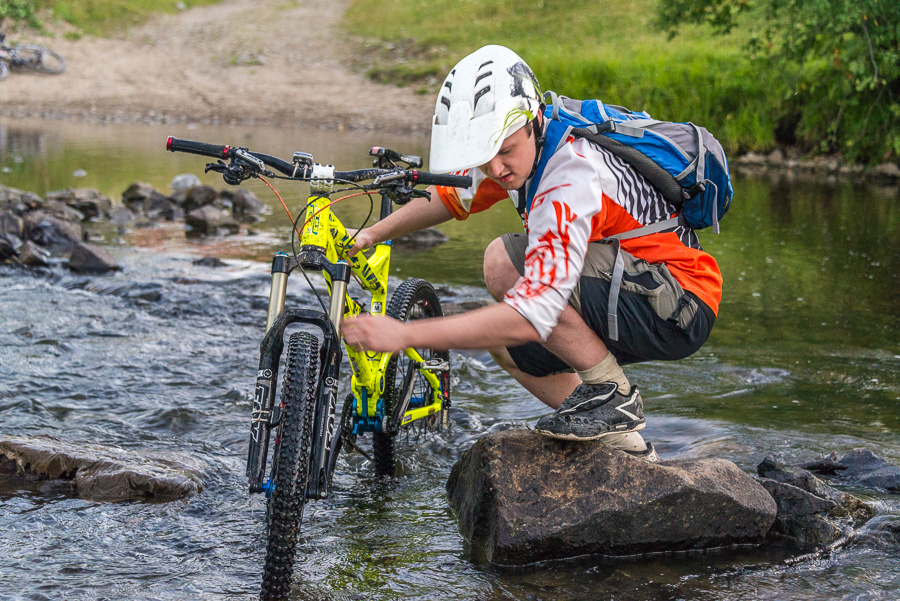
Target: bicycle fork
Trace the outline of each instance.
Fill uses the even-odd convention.
[[[261,352],[251,419],[251,437],[248,455],[247,473],[251,493],[264,491],[265,470],[271,429],[277,426],[281,418],[280,409],[275,402],[275,395],[279,361],[284,347],[283,338],[285,329],[292,323],[300,322],[318,326],[323,332],[322,368],[316,393],[317,402],[314,416],[308,491],[308,498],[325,498],[328,493],[331,471],[340,446],[340,437],[336,435],[336,405],[338,374],[342,356],[339,335],[346,291],[350,276],[349,266],[345,262],[330,263],[318,248],[302,249],[295,259],[281,253],[273,259],[272,278],[265,336],[260,348]],[[313,310],[284,310],[289,272],[301,265],[305,268],[326,271],[331,278],[332,290],[328,316]]]

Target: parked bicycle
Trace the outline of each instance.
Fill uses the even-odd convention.
[[[26,43],[10,46],[5,43],[5,35],[0,32],[0,81],[8,76],[10,69],[25,69],[47,74],[57,74],[63,72],[65,68],[65,62],[63,58],[53,51],[41,45]]]
[[[338,454],[345,445],[368,456],[378,475],[393,475],[396,466],[395,445],[399,434],[416,426],[436,431],[447,426],[450,403],[450,354],[426,349],[407,349],[401,354],[363,352],[343,343],[353,374],[339,420],[335,418],[342,353],[341,318],[367,312],[407,320],[443,315],[433,285],[419,278],[402,282],[386,303],[391,241],[376,245],[371,254],[347,255],[355,240],[330,208],[335,202],[353,196],[368,195],[374,206],[373,193],[381,194],[381,220],[390,215],[393,203],[404,205],[415,196],[429,196],[415,185],[471,186],[471,177],[418,172],[422,159],[378,147],[371,149],[375,168],[336,172],[333,166],[315,163],[311,154],[296,151],[291,162],[244,148],[214,145],[169,137],[166,149],[220,159],[206,165],[206,171],[221,172],[226,183],[237,185],[250,178],[259,178],[274,191],[292,220],[291,254],[279,253],[274,257],[266,329],[257,373],[247,468],[250,492],[267,495],[266,531],[267,543],[261,590],[261,599],[284,599],[290,592],[296,545],[304,507],[308,500],[328,498]],[[322,310],[285,308],[287,278],[294,270],[322,272],[330,295],[326,304],[306,277]],[[310,183],[310,195],[300,215],[294,219],[281,197],[265,177]],[[281,362],[286,328],[296,323],[313,325],[322,331],[322,344],[315,335],[302,330],[289,335],[287,357]],[[367,307],[346,292],[352,274],[371,298]],[[357,435],[372,433],[372,456],[356,445]],[[276,386],[280,363],[285,368],[279,397]],[[333,201],[330,197],[342,192],[352,192]],[[269,444],[274,431],[274,441],[270,461]]]

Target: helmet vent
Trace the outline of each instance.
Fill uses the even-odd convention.
[[[451,103],[449,99],[445,96],[441,96],[440,102],[444,105],[449,109],[451,107]]]
[[[479,70],[480,70],[486,66],[492,64],[493,64],[494,61],[492,60],[488,60],[479,66]]]
[[[450,91],[452,91],[452,82],[448,80],[446,82],[445,80],[444,87],[445,87]]]
[[[474,94],[473,109],[477,104],[479,99],[490,91],[490,85],[488,85],[483,88]]]
[[[477,87],[478,82],[487,77],[491,76],[492,72],[491,71],[487,71],[487,72],[480,74],[476,79],[474,83]]]

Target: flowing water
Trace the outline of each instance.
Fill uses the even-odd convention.
[[[252,599],[258,590],[263,552],[264,499],[247,495],[244,469],[251,396],[267,298],[268,258],[289,240],[289,221],[258,183],[251,188],[274,208],[253,233],[210,240],[187,240],[180,224],[120,231],[106,223],[92,227],[125,269],[118,274],[86,277],[70,274],[61,266],[30,273],[0,266],[0,434],[53,434],[67,439],[173,454],[204,465],[204,492],[172,503],[99,503],[72,498],[56,485],[20,482],[0,489],[0,599]],[[738,178],[735,203],[719,237],[702,231],[702,243],[719,259],[726,290],[712,338],[697,355],[674,364],[654,363],[629,367],[630,379],[642,387],[649,422],[645,433],[665,458],[725,457],[751,473],[766,454],[794,462],[861,447],[900,463],[900,199],[897,190],[848,184],[822,185]],[[402,477],[380,482],[360,455],[345,455],[338,465],[332,498],[308,505],[300,538],[295,599],[752,599],[897,599],[900,595],[900,542],[874,531],[900,523],[899,498],[871,491],[854,491],[877,503],[879,515],[868,527],[873,533],[832,556],[786,568],[787,549],[749,549],[631,559],[582,559],[509,572],[472,564],[446,500],[444,485],[453,462],[477,437],[493,429],[532,425],[546,410],[480,352],[452,353],[455,387],[452,431],[404,456]],[[0,121],[0,183],[41,193],[68,187],[95,187],[116,199],[132,181],[148,181],[165,192],[174,174],[202,171],[203,158],[164,153],[165,135],[240,145],[282,156],[302,149],[346,169],[367,166],[366,148],[376,144],[425,155],[427,139],[317,131],[192,127],[108,126]],[[449,243],[422,253],[396,251],[391,272],[399,278],[425,277],[437,284],[446,303],[482,299],[480,252],[499,232],[520,230],[514,210],[498,209],[446,226]],[[340,213],[348,225],[361,223],[369,209],[366,199],[352,199]],[[315,301],[302,278],[293,278],[288,303],[313,307]],[[215,255],[229,264],[217,269],[193,265],[193,259]],[[295,207],[300,191],[282,187]]]

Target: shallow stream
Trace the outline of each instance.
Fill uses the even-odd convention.
[[[268,259],[289,237],[289,222],[264,186],[251,188],[274,209],[253,233],[210,240],[187,240],[181,224],[118,231],[108,224],[93,228],[125,269],[111,276],[71,275],[62,266],[31,273],[0,266],[0,434],[54,434],[63,438],[180,455],[207,466],[203,493],[174,503],[97,503],[71,498],[53,486],[26,485],[0,490],[0,599],[252,599],[257,594],[264,550],[262,497],[247,495],[244,471],[251,396],[268,290]],[[727,284],[712,338],[697,355],[676,363],[632,366],[629,378],[641,386],[648,415],[647,435],[665,458],[725,457],[751,473],[767,454],[793,463],[861,446],[900,464],[900,194],[896,188],[792,182],[778,177],[735,180],[736,199],[719,236],[701,231],[701,242],[718,260]],[[454,354],[454,428],[403,459],[404,475],[391,482],[378,481],[360,455],[344,456],[337,469],[333,498],[307,506],[295,576],[295,599],[573,600],[590,599],[897,599],[900,594],[900,545],[895,538],[867,536],[830,557],[785,568],[785,549],[751,549],[618,560],[594,558],[510,572],[471,564],[444,495],[445,478],[460,453],[489,429],[532,425],[546,410],[480,352]],[[427,139],[318,131],[197,127],[108,126],[0,120],[0,183],[40,193],[67,187],[96,187],[116,200],[132,181],[148,181],[165,192],[173,175],[192,171],[219,188],[225,184],[202,174],[203,158],[163,152],[166,135],[244,146],[285,157],[300,149],[344,169],[368,166],[367,147],[377,144],[426,155]],[[392,270],[398,278],[425,277],[439,286],[445,302],[483,299],[480,252],[495,235],[521,229],[511,206],[442,227],[451,241],[435,249],[416,253],[396,250]],[[880,512],[869,528],[900,523],[900,498],[872,491],[853,491],[877,502]],[[349,226],[364,220],[369,203],[355,198],[340,213]],[[311,306],[315,300],[300,277],[289,286],[289,303]],[[215,255],[229,263],[225,268],[200,267],[192,260]],[[280,188],[295,205],[301,191]]]

